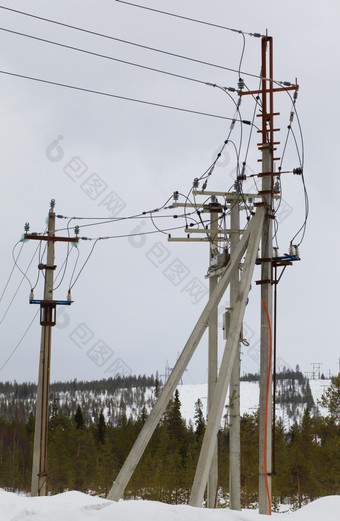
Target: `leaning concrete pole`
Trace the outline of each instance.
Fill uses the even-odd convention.
[[[225,348],[213,397],[213,402],[211,411],[209,416],[200,454],[190,497],[189,504],[193,506],[201,506],[211,463],[213,456],[215,444],[215,439],[219,429],[222,416],[227,393],[229,387],[231,374],[237,350],[247,300],[261,236],[263,223],[264,207],[257,208],[256,214],[252,221],[253,226],[251,230],[248,247],[241,280],[239,286],[238,297],[231,317],[230,328],[231,333],[228,337]],[[242,238],[239,245],[243,240]]]
[[[122,495],[141,457],[169,402],[172,397],[177,385],[187,366],[208,325],[209,319],[211,315],[218,305],[228,286],[235,269],[238,270],[242,258],[247,248],[252,233],[262,227],[262,214],[260,211],[252,220],[239,243],[226,269],[204,309],[170,375],[158,399],[140,432],[131,450],[109,492],[108,499],[118,501]],[[205,476],[204,489],[206,488],[211,463],[211,459]],[[214,438],[216,440],[217,432],[216,430]]]

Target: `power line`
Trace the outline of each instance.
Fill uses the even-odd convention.
[[[0,297],[0,302],[1,302],[8,286],[14,271],[17,265],[17,262],[22,251],[24,244],[23,242],[22,242],[20,250],[13,264],[12,269],[9,276],[4,288]],[[14,248],[15,248],[18,243],[17,243]]]
[[[9,356],[0,368],[0,372],[1,372],[10,360],[17,350],[24,339],[26,335],[31,327],[35,319],[40,311],[40,309],[38,309],[24,333],[17,344],[14,348]]]
[[[0,70],[0,74],[11,76],[38,82],[50,85],[52,85],[89,93],[118,99],[128,101],[139,103],[151,106],[184,112],[209,117],[226,120],[233,120],[233,118],[228,117],[216,114],[209,113],[187,109],[179,107],[142,100],[134,98],[127,97],[105,92],[85,88],[48,80],[25,75],[15,73],[7,71]],[[246,123],[248,122],[242,121],[240,123]]]
[[[186,20],[192,22],[201,24],[229,31],[242,34],[246,34],[250,36],[261,37],[264,35],[257,33],[248,33],[241,30],[212,23],[201,20],[196,19],[160,10],[129,2],[122,0],[115,0],[120,3],[146,10],[173,17]]]
[[[133,42],[115,37],[102,33],[83,28],[51,19],[43,17],[22,11],[0,5],[0,9],[5,10],[36,19],[71,29],[114,41],[156,52],[193,62],[239,74],[260,79],[265,79],[268,81],[274,81],[269,78],[264,78],[256,74],[246,72],[205,61],[170,52],[160,49]],[[273,82],[279,84],[285,84],[289,82]],[[247,35],[251,33],[243,33]]]
[[[189,81],[198,83],[206,85],[208,82],[199,79],[190,77],[167,71],[151,67],[121,59],[95,52],[73,46],[38,37],[24,33],[0,27],[0,30],[6,32],[28,38],[60,47],[79,52],[93,56],[109,60],[128,65],[150,71],[159,73]]]

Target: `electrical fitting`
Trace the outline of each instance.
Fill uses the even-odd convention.
[[[234,188],[237,193],[241,193],[241,182],[238,180],[237,179],[234,183]]]
[[[281,190],[281,186],[280,179],[278,178],[275,183],[274,186],[274,191],[276,192],[280,192]]]
[[[245,82],[244,82],[243,78],[239,78],[238,85],[238,90],[241,91],[242,91],[245,86]]]

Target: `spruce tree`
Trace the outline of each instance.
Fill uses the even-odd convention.
[[[79,404],[78,405],[74,416],[74,420],[76,427],[76,429],[83,429],[85,426],[85,424],[81,408]]]
[[[205,431],[205,421],[203,413],[203,406],[202,402],[198,397],[198,399],[195,403],[195,413],[194,417],[195,421],[195,433],[197,441],[199,441],[202,437]]]

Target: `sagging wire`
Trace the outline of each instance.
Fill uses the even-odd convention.
[[[44,249],[43,252],[41,252],[42,248],[42,241],[39,241],[39,255],[38,253],[39,264],[43,263],[42,262],[43,257],[45,254],[47,248],[47,244],[44,245]],[[38,272],[35,284],[32,286],[31,291],[35,291],[34,290],[38,284],[41,272],[42,271],[38,269]]]
[[[71,278],[69,289],[69,293],[70,293],[75,284],[76,283],[89,260],[93,253],[94,249],[98,242],[98,241],[104,239],[102,238],[101,237],[94,240],[95,241],[91,248],[90,252],[87,257],[79,271],[73,283]],[[88,239],[86,240],[90,240],[92,239]],[[72,276],[73,278],[73,273]]]
[[[12,277],[14,271],[16,267],[16,263],[18,260],[22,251],[24,244],[22,241],[18,241],[15,246],[14,249],[20,243],[18,242],[22,242],[21,247],[18,254],[16,258],[16,262],[13,265],[9,276],[0,297],[0,302],[1,302],[8,286]]]
[[[161,211],[162,210],[171,208],[171,206],[167,207],[166,206],[173,196],[170,196],[163,205],[158,208],[141,212],[141,213],[130,216],[122,217],[114,217],[110,219],[106,217],[93,217],[75,216],[71,217],[60,215],[55,216],[61,219],[69,219],[69,223],[72,220],[80,221],[81,220],[94,220],[99,222],[92,223],[86,224],[82,224],[81,228],[96,226],[104,224],[116,223],[118,222],[130,220],[143,218],[147,218],[149,214]],[[68,231],[70,229],[67,227],[65,228],[60,228],[56,229],[56,232],[64,231]]]
[[[62,264],[54,281],[55,283],[63,269],[63,274],[61,280],[58,285],[53,288],[54,291],[60,287],[65,277],[68,263],[68,260],[70,255],[74,248],[70,249],[70,244],[71,243],[67,242],[67,249],[66,256],[63,263]],[[67,224],[67,232],[69,238],[70,236],[70,231],[69,227],[71,222],[74,218],[70,218]],[[64,271],[63,268],[63,266],[64,267]]]
[[[76,252],[77,252],[77,256],[73,269],[70,280],[69,286],[69,290],[73,287],[72,283],[73,279],[76,269],[80,256],[80,252],[79,251],[78,246],[75,246]]]
[[[14,348],[11,353],[3,364],[0,368],[0,372],[2,371],[20,346],[26,335],[30,329],[33,323],[40,311],[40,309],[38,309],[34,315],[32,319],[22,336],[19,341]]]
[[[23,271],[17,263],[17,261],[14,256],[14,250],[19,243],[21,241],[18,241],[15,245],[12,250],[12,258],[14,263],[16,267],[21,273],[23,275],[23,279],[26,279],[28,282],[30,289],[32,288],[32,285],[30,280],[27,275],[28,270],[32,262],[34,257],[32,257],[31,261],[28,266],[25,272]],[[34,254],[34,256],[35,256],[37,249]]]
[[[34,259],[39,248],[39,244],[36,248],[29,264],[27,267],[25,272],[22,271],[17,262],[19,258],[19,256],[17,256],[16,260],[14,257],[14,253],[15,249],[21,241],[18,241],[14,246],[12,250],[12,256],[14,263],[14,267],[18,268],[20,272],[21,272],[23,276],[6,309],[0,320],[0,325],[2,324],[10,309],[14,301],[14,300],[18,293],[25,278],[28,280],[30,286],[30,290],[32,287],[30,281],[26,275]]]

